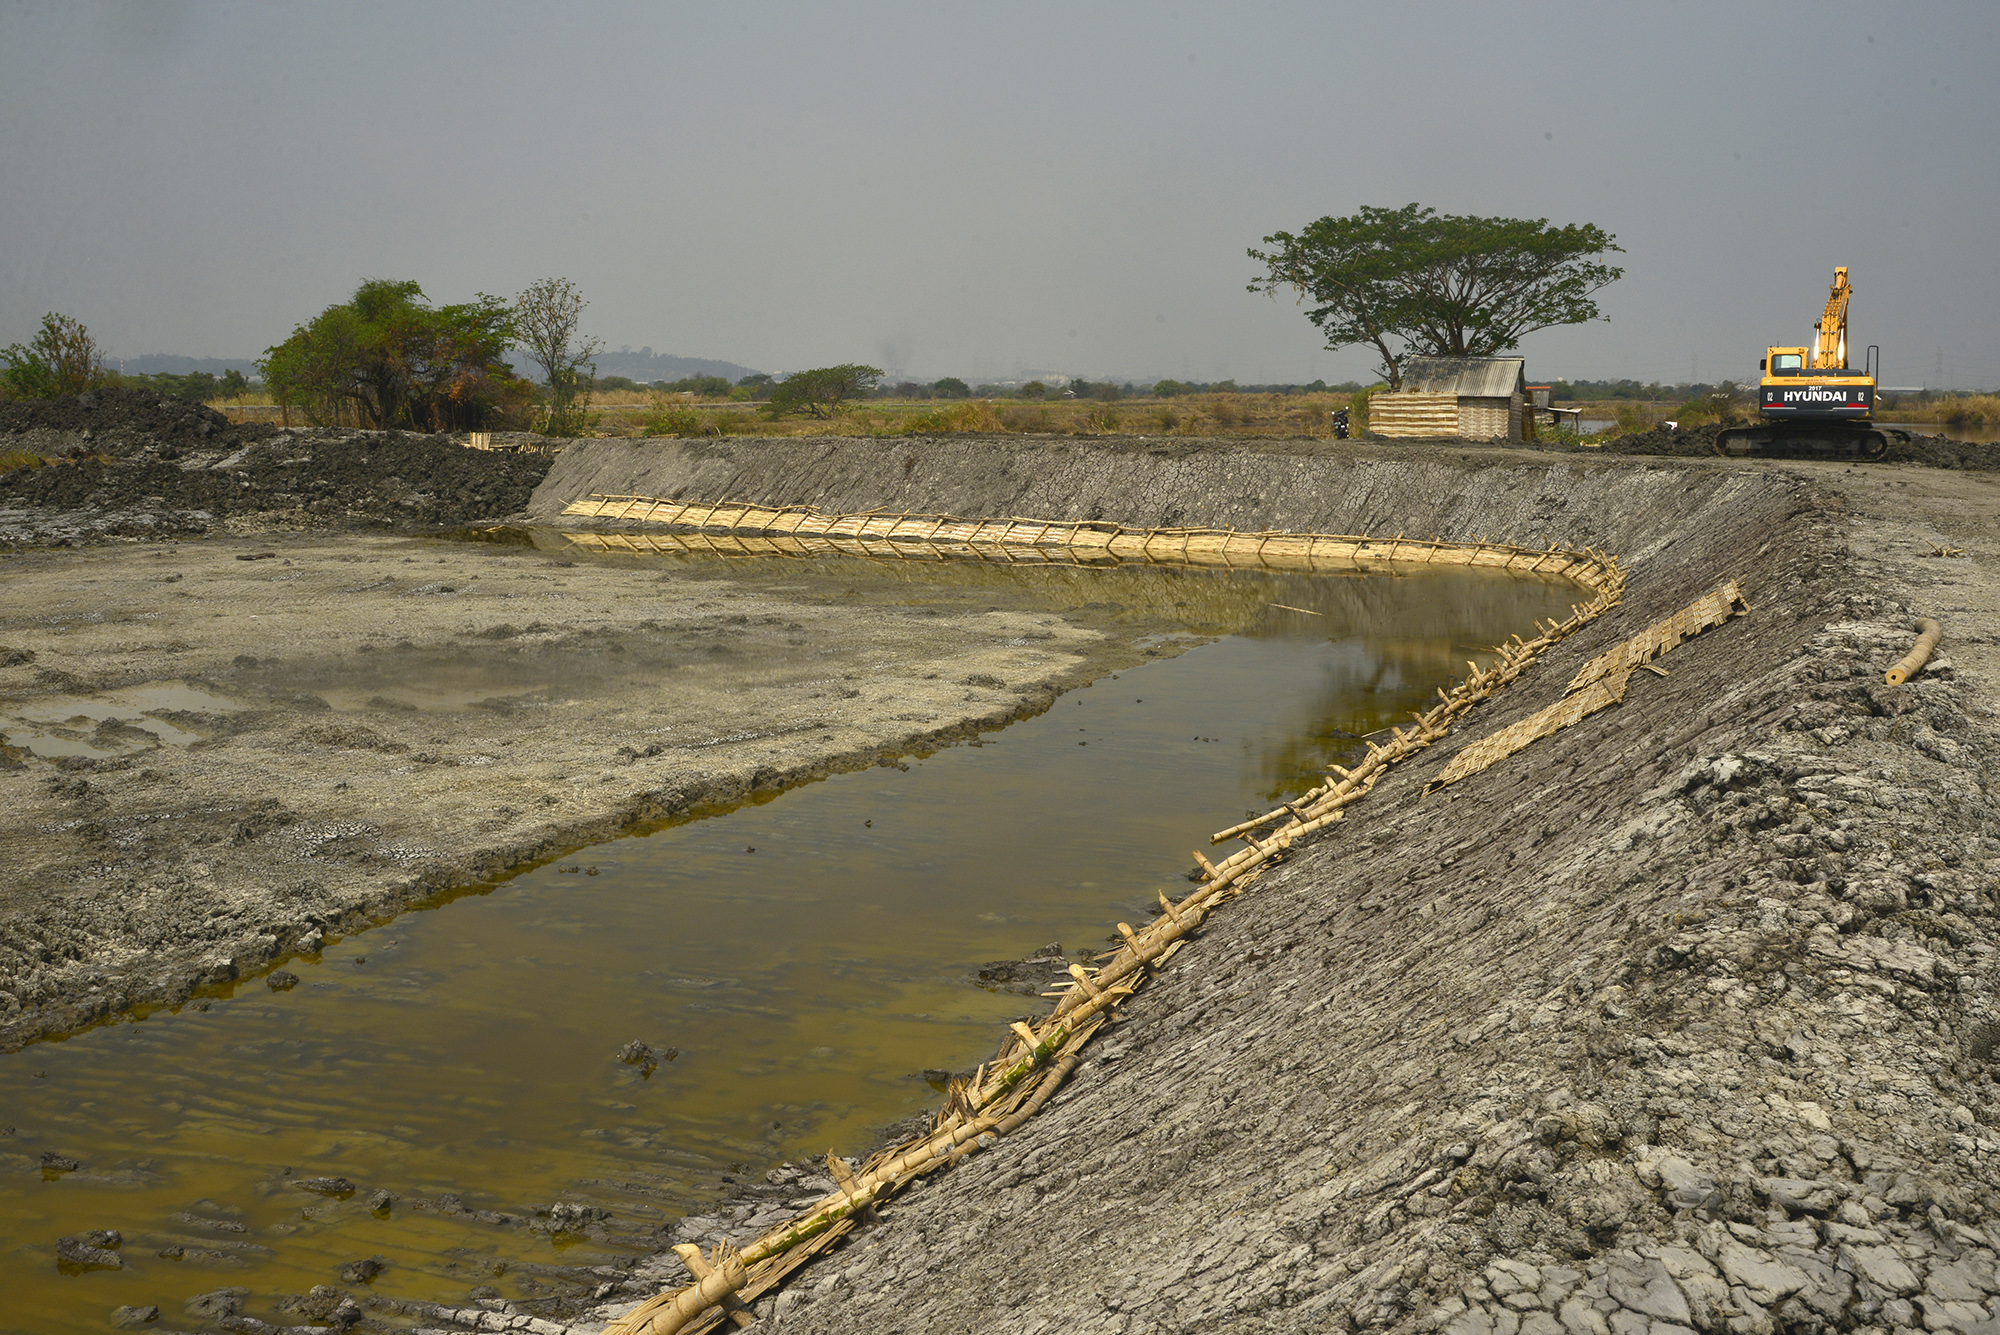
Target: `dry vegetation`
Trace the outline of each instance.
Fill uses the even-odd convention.
[[[1046,402],[1005,398],[960,400],[873,398],[848,407],[829,422],[801,417],[769,419],[755,402],[705,400],[653,390],[609,390],[592,396],[590,434],[611,437],[696,436],[892,435],[966,433],[1329,437],[1331,412],[1345,406],[1355,411],[1356,435],[1366,419],[1361,405],[1345,394],[1218,393],[1159,398],[1149,396]],[[1754,403],[1739,399],[1728,408],[1706,402],[1616,400],[1563,402],[1559,407],[1580,409],[1583,420],[1613,424],[1580,437],[1591,441],[1647,431],[1670,419],[1691,425],[1716,421],[1727,411],[1740,418],[1754,415]],[[2000,394],[1950,394],[1885,404],[1882,415],[1891,420],[1965,429],[2000,426]],[[233,420],[275,420],[278,410],[266,393],[211,403]]]

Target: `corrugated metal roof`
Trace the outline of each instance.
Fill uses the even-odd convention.
[[[1486,358],[1456,357],[1414,357],[1405,362],[1401,387],[1406,391],[1429,393],[1449,393],[1464,397],[1505,398],[1523,390],[1525,383],[1524,359],[1516,357]]]

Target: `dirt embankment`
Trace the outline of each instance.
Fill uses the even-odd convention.
[[[199,403],[130,390],[109,390],[68,400],[0,404],[0,453],[19,451],[61,461],[0,473],[0,548],[134,537],[158,537],[305,528],[392,528],[455,525],[517,512],[547,471],[548,455],[471,450],[449,436],[328,429],[285,431],[266,426],[237,426]]]
[[[1994,1078],[2000,851],[1991,829],[1992,641],[2000,630],[2000,490],[1982,479],[1864,467],[1527,458],[1457,448],[1360,451],[1335,465],[1304,451],[953,443],[943,449],[828,441],[780,446],[755,469],[729,446],[604,447],[602,470],[551,473],[561,487],[818,504],[904,508],[1359,531],[1573,537],[1621,553],[1633,575],[1626,605],[1565,646],[1464,732],[1472,739],[1553,701],[1582,662],[1728,577],[1742,580],[1754,611],[1677,648],[1620,705],[1432,797],[1420,790],[1464,740],[1414,764],[1221,916],[1189,960],[1136,1000],[1048,1113],[890,1208],[886,1220],[758,1306],[779,1330],[1391,1330],[1641,1332],[1987,1328],[2000,1303],[2000,1088]],[[1879,675],[1909,644],[1915,614],[1941,614],[1964,657],[1897,689]]]

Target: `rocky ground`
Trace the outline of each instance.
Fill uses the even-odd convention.
[[[1439,1330],[1535,1335],[1990,1328],[2000,1319],[2000,1084],[1994,1080],[2000,852],[1987,792],[2000,664],[2000,486],[1980,472],[1913,466],[1557,455],[1450,444],[950,441],[599,442],[559,456],[527,508],[544,520],[589,490],[1066,518],[1586,542],[1619,553],[1633,576],[1625,605],[1568,643],[1463,730],[1468,740],[1551,702],[1585,659],[1727,578],[1741,580],[1753,611],[1675,649],[1619,705],[1433,796],[1421,791],[1462,740],[1414,762],[1237,901],[1137,999],[1045,1112],[991,1150],[932,1178],[756,1309],[774,1330]],[[709,723],[707,712],[649,719],[616,680],[611,644],[687,666],[734,624],[762,662],[809,622],[792,607],[657,587],[534,551],[439,553],[393,537],[314,536],[15,553],[0,610],[0,690],[9,705],[175,676],[249,708],[185,720],[208,744],[65,767],[20,755],[5,775],[9,936],[17,1037],[132,1002],[159,960],[254,967],[301,943],[270,928],[336,910],[388,913],[429,881],[469,876],[727,783],[902,746],[924,730],[884,720],[888,699],[936,689],[933,730],[1024,698],[967,699],[972,660],[1024,634],[968,616],[927,645],[915,620],[857,608],[836,633],[914,646],[876,690],[863,683],[820,760],[807,755],[830,708],[781,670],[697,747],[646,755],[645,728]],[[398,652],[437,675],[468,659],[480,728],[435,731],[378,663]],[[1881,683],[1920,614],[1944,621],[1949,660],[1899,689]],[[981,670],[1048,684],[1084,660],[1093,633],[1041,624],[1047,659]],[[541,678],[499,670],[547,642],[584,684],[540,697]],[[703,1244],[756,1231],[770,1200],[681,1226]],[[536,720],[532,699],[570,701],[563,728]],[[484,1308],[448,1320],[487,1329],[516,1318]],[[663,1258],[632,1278],[672,1283],[679,1263]],[[812,731],[768,731],[809,711]]]

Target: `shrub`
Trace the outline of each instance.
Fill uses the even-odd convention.
[[[773,418],[797,411],[820,419],[830,418],[846,402],[864,396],[873,390],[883,373],[880,369],[859,364],[843,364],[797,372],[789,376],[773,389],[765,410]]]
[[[40,331],[28,345],[14,344],[0,350],[0,357],[7,365],[0,375],[10,395],[27,400],[74,396],[106,383],[108,378],[101,353],[85,326],[71,317],[52,312],[44,315]]]
[[[983,401],[967,400],[915,414],[905,419],[898,427],[899,433],[910,434],[979,432],[990,433],[1002,430],[1002,424],[990,405]]]
[[[1102,433],[1114,433],[1123,425],[1122,416],[1118,410],[1107,403],[1099,403],[1083,415],[1082,422],[1090,430]]]
[[[1009,407],[1001,412],[1000,420],[1005,430],[1020,433],[1047,432],[1053,430],[1050,413],[1046,407],[1024,407]]]
[[[673,406],[663,405],[644,419],[642,426],[647,435],[683,437],[708,434],[705,416],[692,408],[682,405]]]
[[[473,303],[432,308],[414,281],[365,280],[348,303],[334,305],[295,330],[284,343],[268,349],[258,366],[277,403],[302,407],[314,425],[358,424],[380,428],[406,427],[422,430],[505,428],[526,423],[535,388],[507,365],[502,355],[515,338],[514,313],[507,304],[481,293]]]
[[[1222,427],[1240,425],[1250,420],[1251,414],[1247,405],[1234,398],[1215,397],[1208,400],[1204,406],[1206,412]]]

